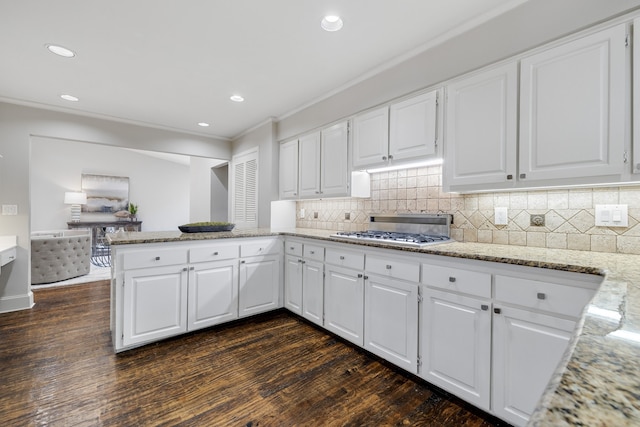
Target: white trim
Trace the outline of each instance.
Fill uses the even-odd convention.
[[[26,295],[21,295],[4,297],[0,298],[0,313],[4,313],[28,309],[32,308],[34,305],[33,291],[29,291]]]

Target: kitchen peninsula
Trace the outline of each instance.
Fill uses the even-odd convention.
[[[500,264],[505,268],[532,269],[537,273],[576,274],[588,281],[597,292],[581,314],[570,340],[569,346],[530,420],[528,425],[637,425],[640,421],[640,407],[635,397],[640,381],[640,364],[637,357],[640,345],[640,257],[630,255],[470,243],[451,243],[418,249],[377,243],[358,243],[332,238],[329,230],[296,229],[289,232],[273,232],[267,229],[257,229],[221,233],[133,232],[120,236],[108,235],[114,254],[112,288],[112,317],[111,324],[115,343],[119,338],[117,332],[122,333],[117,307],[122,303],[118,290],[125,288],[126,262],[123,254],[155,248],[165,250],[176,248],[193,249],[192,255],[203,260],[204,253],[196,249],[208,246],[221,248],[208,255],[222,256],[233,261],[228,263],[221,261],[210,262],[213,271],[224,271],[223,276],[235,281],[234,269],[247,265],[243,261],[270,260],[266,271],[281,273],[282,268],[277,264],[287,250],[281,242],[298,239],[318,245],[336,246],[349,254],[361,249],[389,252],[391,259],[412,258],[437,263],[459,260],[470,265],[481,262]],[[184,253],[179,274],[189,274],[192,260]],[[282,280],[277,277],[280,294],[274,308],[284,306]],[[116,346],[116,351],[125,350],[127,346]],[[170,256],[175,256],[175,252],[164,252]],[[225,250],[232,252],[224,256]],[[263,294],[265,298],[274,296]]]

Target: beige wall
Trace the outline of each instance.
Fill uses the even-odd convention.
[[[352,231],[368,229],[368,216],[370,212],[393,213],[445,212],[454,214],[454,223],[451,230],[451,236],[458,241],[583,250],[640,254],[640,186],[488,193],[461,195],[442,192],[441,166],[372,174],[372,197],[368,199],[344,199],[301,201],[297,203],[297,227]],[[624,228],[616,227],[595,227],[594,222],[594,209],[596,204],[627,204],[629,209],[629,226]],[[507,226],[493,226],[494,207],[507,207],[509,219]],[[530,226],[530,214],[545,214],[545,227]],[[305,208],[305,219],[300,218],[300,208]],[[350,213],[350,220],[345,220],[346,212]],[[318,218],[314,219],[314,212],[318,212]]]

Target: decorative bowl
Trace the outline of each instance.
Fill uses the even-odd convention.
[[[179,230],[184,233],[214,232],[231,231],[235,226],[235,224],[225,224],[203,225],[193,225],[187,224],[185,225],[178,226]]]

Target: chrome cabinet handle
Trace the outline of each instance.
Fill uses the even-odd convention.
[[[507,176],[507,180],[511,180],[513,179],[513,175],[512,174],[508,174]]]
[[[290,250],[294,250],[294,247],[292,246],[291,245]]]
[[[247,261],[243,260],[242,259],[241,264],[245,264],[246,262]]]
[[[302,260],[300,259],[297,260],[298,263],[302,263]]]
[[[449,278],[449,282],[453,283],[456,282],[456,278],[451,276]]]
[[[343,260],[346,258],[343,256],[338,257],[341,259],[339,260]]]
[[[188,269],[192,271],[196,269],[194,268],[196,267],[192,266]]]
[[[181,270],[184,271],[188,271],[188,269],[189,268],[185,267]]]
[[[499,314],[501,313],[501,309],[499,308],[494,308],[494,312],[495,314]]]
[[[487,311],[488,309],[488,305],[483,304],[482,306],[481,304],[481,308],[483,311]]]
[[[387,160],[387,156],[382,156],[382,160],[385,161]]]
[[[217,251],[212,254],[215,256],[219,255],[219,251],[218,253]]]
[[[546,298],[546,294],[544,293],[537,293],[537,299],[541,300],[545,300]]]
[[[523,173],[519,175],[520,179],[524,179],[526,178],[526,174],[524,173]]]
[[[386,269],[390,270],[391,268],[392,270],[392,265],[386,265]]]
[[[393,155],[389,155],[388,158],[390,160],[394,159],[393,158]]]
[[[156,261],[159,261],[160,259],[159,255],[158,257],[157,255],[155,258]]]
[[[315,251],[310,251],[310,253],[311,255],[315,254]]]
[[[360,273],[356,276],[359,278],[363,278],[363,274]]]
[[[365,275],[363,278],[365,279],[363,280],[368,280],[369,277]]]

